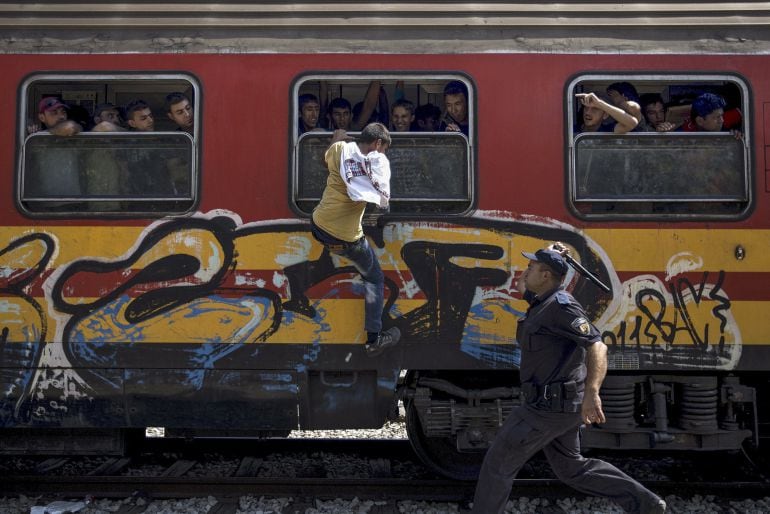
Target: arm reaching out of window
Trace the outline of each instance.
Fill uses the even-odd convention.
[[[636,118],[623,110],[608,103],[601,99],[594,93],[578,93],[576,96],[583,106],[589,108],[594,108],[599,109],[614,119],[617,123],[613,131],[620,134],[626,133],[634,129],[639,122]]]

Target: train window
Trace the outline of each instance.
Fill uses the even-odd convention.
[[[29,77],[21,89],[23,97],[19,128],[21,146],[17,183],[17,203],[30,215],[75,217],[97,214],[137,216],[188,212],[196,203],[198,180],[196,133],[198,129],[199,97],[197,84],[191,77],[184,75],[45,75]],[[74,135],[62,135],[61,128],[75,126]],[[169,116],[167,104],[176,111]]]
[[[187,210],[192,200],[192,180],[189,161],[193,146],[192,138],[186,133],[159,134],[126,132],[110,134],[87,133],[71,138],[32,134],[24,146],[24,169],[21,187],[21,199],[28,208],[37,212],[97,211],[106,212],[168,211]]]
[[[569,179],[569,198],[572,208],[580,217],[605,219],[672,218],[687,219],[736,218],[748,211],[751,200],[750,126],[748,88],[739,77],[712,75],[683,76],[679,75],[626,75],[620,76],[592,75],[575,78],[567,88],[567,116]],[[639,124],[626,132],[628,118]],[[592,93],[588,105],[581,99]]]
[[[300,214],[310,214],[322,195],[328,173],[323,157],[337,123],[347,124],[348,133],[355,137],[367,122],[380,121],[390,128],[392,143],[387,154],[392,166],[390,214],[461,214],[471,210],[474,201],[475,177],[473,172],[474,96],[472,85],[465,78],[448,75],[426,77],[418,76],[354,76],[323,75],[303,77],[295,83],[293,91],[292,137],[293,145],[292,205]],[[452,119],[451,110],[445,109],[444,92],[447,87],[458,87],[465,99],[465,120]],[[454,132],[445,130],[447,123],[455,123],[460,130]],[[344,118],[348,109],[350,118]]]

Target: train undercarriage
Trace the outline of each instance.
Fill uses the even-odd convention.
[[[347,398],[334,417],[318,416],[311,410],[299,427],[305,429],[325,429],[381,426],[383,416],[397,417],[396,400],[403,400],[406,412],[406,431],[416,454],[433,471],[453,479],[470,480],[476,479],[484,453],[511,410],[522,403],[521,389],[511,371],[476,372],[457,371],[409,371],[401,380],[396,395],[389,399],[375,394],[373,384],[358,380],[342,383],[343,377],[308,382],[310,389],[320,391],[323,384]],[[759,446],[760,428],[757,392],[761,386],[754,381],[731,375],[623,375],[608,375],[600,391],[607,423],[585,427],[582,432],[582,448],[622,450],[690,451],[726,451]],[[93,424],[71,425],[67,427],[17,427],[0,431],[0,453],[29,455],[60,454],[126,454],[135,439],[144,437],[144,427],[114,428]],[[168,428],[165,435],[173,437],[285,437],[293,427],[276,424],[272,430],[263,427],[256,429],[218,427]],[[350,407],[360,398],[357,407]]]
[[[586,448],[675,451],[736,450],[747,444],[757,447],[759,431],[755,388],[740,384],[738,377],[671,375],[615,375],[606,377],[601,390],[603,407],[607,420],[605,424],[585,427],[582,433],[582,446]],[[456,479],[467,480],[475,478],[485,450],[511,410],[522,402],[520,388],[480,383],[456,373],[412,372],[407,376],[407,429],[412,446],[425,463],[435,471]]]

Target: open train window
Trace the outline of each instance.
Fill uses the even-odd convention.
[[[339,124],[346,125],[348,133],[355,137],[368,122],[380,121],[390,129],[392,144],[387,153],[392,168],[390,214],[425,214],[456,215],[468,212],[474,204],[475,179],[473,154],[475,131],[474,88],[466,78],[449,74],[436,75],[329,75],[303,76],[295,82],[292,91],[291,135],[292,149],[291,201],[293,208],[301,214],[309,215],[322,196],[328,174],[322,157],[331,140],[332,132]],[[445,90],[449,98],[465,104],[465,113],[461,105],[445,109]],[[454,123],[459,131],[446,131],[446,125]]]
[[[20,145],[16,190],[18,205],[29,215],[74,217],[100,214],[120,216],[155,215],[183,213],[193,208],[197,200],[198,170],[198,119],[200,94],[197,82],[190,76],[177,74],[37,74],[27,78],[20,89],[22,95],[18,130]]]
[[[585,75],[576,78],[566,87],[569,202],[576,214],[584,218],[621,219],[657,218],[678,219],[735,219],[747,213],[751,202],[751,186],[749,90],[741,78],[730,75]],[[629,118],[638,124],[630,130]],[[593,94],[587,102],[581,99]]]

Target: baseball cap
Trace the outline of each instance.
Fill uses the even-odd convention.
[[[528,259],[547,265],[554,271],[561,276],[566,274],[568,270],[568,266],[563,256],[558,252],[551,250],[539,249],[533,255],[532,253],[522,252],[522,255]]]
[[[38,105],[39,113],[41,113],[61,107],[67,108],[69,107],[56,97],[46,97],[41,100]]]

